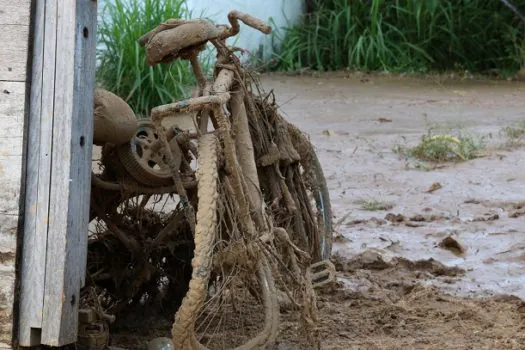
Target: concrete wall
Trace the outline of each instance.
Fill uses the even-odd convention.
[[[1,0],[0,23],[2,29],[0,33],[0,96],[0,122],[2,133],[0,137],[0,284],[0,348],[11,348],[12,325],[15,279],[15,263],[19,213],[19,206],[22,171],[22,163],[26,94],[26,87],[28,79],[26,70],[29,35],[30,13],[30,0],[19,0],[15,1]]]

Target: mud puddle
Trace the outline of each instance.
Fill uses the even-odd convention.
[[[502,128],[525,120],[525,84],[517,82],[456,80],[451,82],[432,78],[416,79],[345,74],[340,73],[317,77],[267,76],[264,81],[267,90],[273,87],[287,117],[309,134],[316,147],[328,181],[340,239],[334,250],[349,258],[367,248],[380,248],[387,254],[399,255],[412,260],[433,258],[449,266],[459,266],[467,271],[466,276],[454,284],[442,286],[458,295],[489,295],[493,293],[509,293],[525,298],[525,276],[522,272],[525,262],[525,216],[517,215],[512,207],[525,199],[525,176],[522,171],[525,149],[519,148],[508,151],[501,147],[506,141]],[[401,157],[392,151],[398,144],[414,145],[431,128],[457,128],[483,139],[487,145],[485,157],[458,164],[445,164],[432,168],[411,159]],[[439,242],[448,235],[455,235],[467,251],[462,257],[438,246]],[[401,214],[408,218],[419,215],[424,215],[435,219],[406,225],[384,220],[388,214]],[[364,210],[362,202],[388,203],[387,210]],[[432,192],[427,191],[436,182],[442,187]]]
[[[417,274],[399,265],[381,270],[364,268],[341,271],[339,289],[333,294],[323,295],[324,349],[382,349],[409,348],[457,349],[482,348],[519,348],[518,344],[523,342],[522,313],[516,309],[517,298],[525,298],[525,216],[520,205],[525,199],[524,147],[506,147],[509,140],[503,131],[505,127],[525,121],[525,84],[517,82],[425,79],[339,74],[317,77],[269,75],[263,79],[266,90],[273,89],[287,118],[309,134],[316,148],[328,181],[338,234],[333,250],[344,259],[357,259],[364,251],[372,250],[384,260],[432,261],[464,272],[455,276],[437,276],[426,272]],[[431,129],[456,130],[480,137],[486,146],[481,157],[467,162],[432,165],[399,155],[392,150],[398,145],[414,145]],[[412,287],[394,287],[408,279]],[[388,283],[381,279],[385,270],[390,276]]]

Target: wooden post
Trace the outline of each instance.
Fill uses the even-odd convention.
[[[80,288],[84,284],[87,250],[93,122],[93,98],[95,70],[96,30],[96,0],[33,0],[35,9],[33,17],[34,32],[32,78],[28,135],[25,217],[20,283],[19,343],[23,346],[45,345],[60,346],[75,342],[77,337],[78,307]]]

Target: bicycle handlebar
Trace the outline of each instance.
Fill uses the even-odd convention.
[[[246,13],[241,12],[233,10],[235,11],[230,11],[228,15],[228,19],[231,25],[231,36],[238,34],[240,30],[240,27],[238,22],[239,20],[246,25],[251,27],[265,34],[270,34],[272,30],[271,26],[267,25],[265,22]]]
[[[160,63],[168,63],[177,58],[188,59],[196,54],[194,53],[203,49],[205,44],[211,40],[225,40],[230,37],[237,35],[240,31],[239,21],[265,34],[271,33],[272,28],[261,20],[243,12],[235,11],[230,11],[228,17],[231,27],[220,25],[214,25],[207,21],[202,19],[191,20],[173,19],[169,19],[138,39],[139,44],[146,47],[148,63],[152,65]]]
[[[233,10],[228,13],[228,19],[232,27],[224,29],[218,34],[220,26],[216,26],[216,31],[209,30],[209,38],[206,39],[209,40],[219,37],[223,39],[236,35],[240,32],[240,28],[239,21],[243,22],[244,24],[265,34],[270,34],[273,28],[265,23],[265,22],[246,13]],[[180,19],[169,19],[138,39],[138,41],[141,46],[145,46],[150,39],[161,31],[172,29],[188,23],[202,23],[207,22],[200,19],[187,21]],[[206,23],[211,27],[214,25]]]

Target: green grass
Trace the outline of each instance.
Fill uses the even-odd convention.
[[[525,136],[525,120],[520,122],[519,122],[512,126],[508,126],[504,128],[504,132],[508,139],[513,140],[519,140],[524,138]]]
[[[356,204],[358,204],[362,210],[371,211],[384,211],[389,210],[393,208],[392,204],[373,199],[361,199],[356,201]]]
[[[276,63],[274,69],[289,71],[308,69],[325,71],[346,68],[365,70],[407,71],[422,72],[465,69],[472,72],[517,71],[525,56],[524,23],[498,0],[313,0],[313,11],[304,17],[300,23],[276,32],[276,36],[282,41],[282,46],[276,50]],[[525,0],[515,0],[513,4],[525,10]]]
[[[422,136],[420,142],[414,146],[395,145],[392,152],[408,158],[414,158],[420,161],[431,162],[460,162],[474,159],[481,156],[486,147],[485,139],[482,137],[478,137],[460,132],[454,132],[451,134],[434,134],[431,130],[429,133]]]
[[[518,147],[522,147],[525,143],[525,120],[518,122],[511,126],[508,126],[502,129],[502,132],[506,138],[506,143],[501,147],[504,149],[512,149]]]
[[[152,107],[172,102],[188,95],[188,88],[195,82],[189,63],[184,61],[176,61],[168,65],[159,65],[151,67],[146,63],[145,51],[137,42],[138,38],[166,20],[172,18],[188,18],[190,14],[183,0],[108,0],[100,13],[98,28],[98,44],[97,57],[99,64],[97,71],[97,80],[100,85],[125,99],[138,116],[147,116]]]

